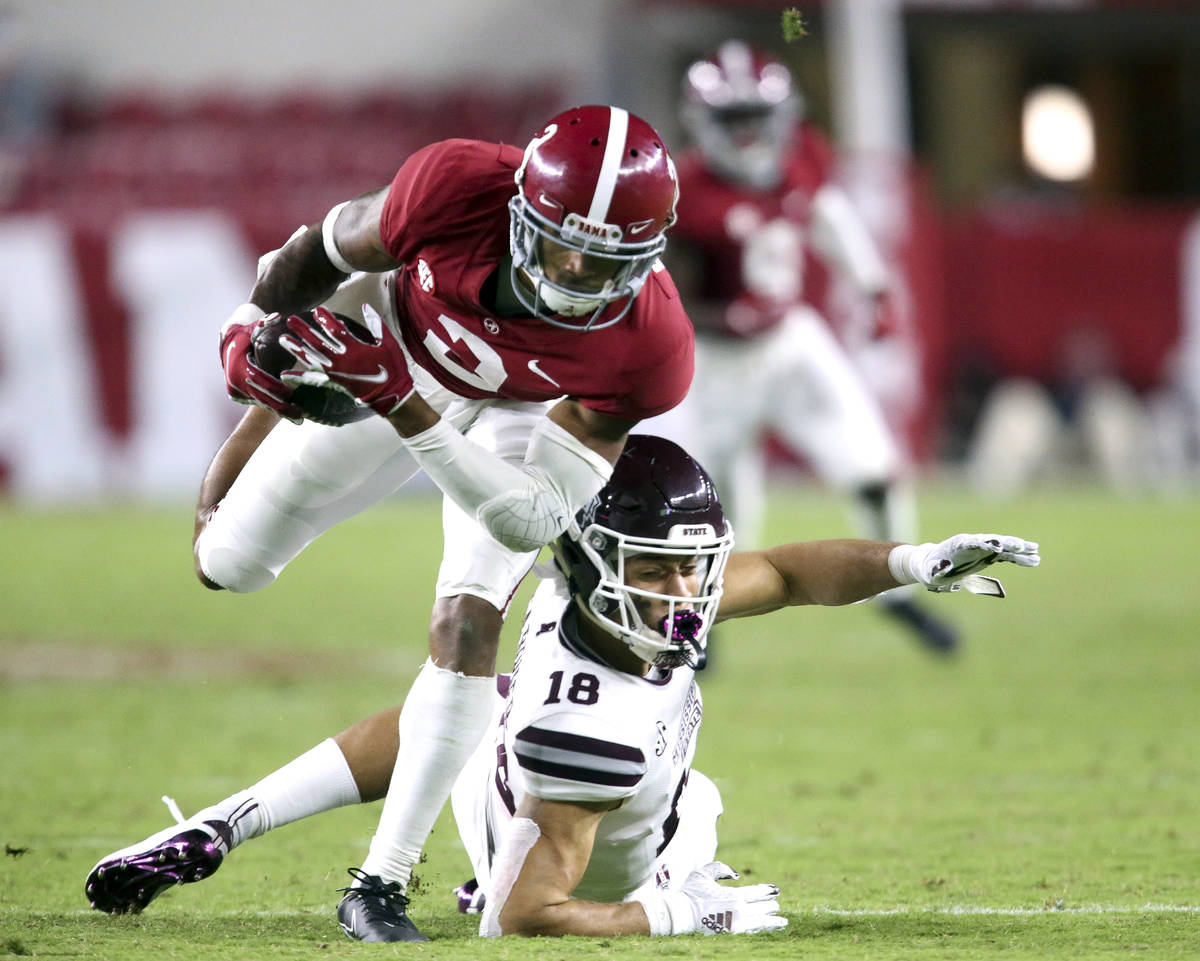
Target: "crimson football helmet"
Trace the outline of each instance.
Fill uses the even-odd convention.
[[[571,527],[553,543],[555,558],[584,614],[603,630],[623,641],[640,659],[666,670],[686,664],[695,667],[701,660],[722,593],[724,569],[733,545],[733,529],[726,519],[709,475],[698,462],[673,442],[651,435],[630,435],[607,485],[578,513]],[[625,564],[631,556],[651,554],[696,560],[698,589],[695,597],[680,597],[640,589],[626,583]],[[650,600],[667,601],[667,614],[655,624],[645,624],[641,611]]]
[[[711,169],[720,176],[758,190],[775,188],[782,179],[787,151],[792,144],[796,124],[802,114],[802,103],[787,66],[736,39],[724,42],[713,56],[694,61],[686,72],[683,83],[682,121]]]
[[[618,106],[586,106],[570,109],[552,118],[526,148],[523,161],[515,176],[518,192],[509,203],[513,288],[522,304],[536,316],[555,326],[581,330],[601,329],[619,321],[629,309],[666,244],[664,232],[675,220],[678,189],[675,167],[661,138],[649,124]],[[600,320],[612,304],[625,299],[621,310]]]

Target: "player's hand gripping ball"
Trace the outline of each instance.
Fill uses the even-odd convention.
[[[348,393],[335,387],[300,384],[293,387],[289,400],[303,411],[305,419],[332,426],[340,426],[365,419],[375,414],[370,407],[361,405]],[[298,366],[296,357],[279,343],[280,336],[288,333],[287,315],[274,314],[267,317],[252,339],[253,359],[255,364],[277,379],[283,371],[292,370]],[[347,327],[353,336],[367,344],[373,344],[375,339],[363,324],[340,313],[338,317]]]

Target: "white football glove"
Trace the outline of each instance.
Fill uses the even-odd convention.
[[[690,929],[707,935],[751,933],[782,928],[788,925],[787,918],[779,916],[778,887],[773,884],[759,884],[734,887],[721,885],[717,881],[725,879],[738,879],[739,875],[729,866],[721,862],[712,862],[691,872],[679,891],[690,900],[695,918],[695,926]]]
[[[652,935],[674,935],[700,932],[706,935],[755,933],[786,927],[789,919],[779,916],[778,887],[772,884],[762,884],[734,887],[717,884],[720,879],[736,879],[740,876],[723,862],[712,862],[691,872],[680,888],[653,892],[635,899],[644,906]]]
[[[1027,567],[1037,566],[1041,560],[1037,543],[1006,535],[988,534],[958,534],[939,543],[927,543],[919,545],[899,545],[890,552],[888,560],[890,573],[901,584],[919,583],[931,592],[956,592],[960,590],[1000,597],[1006,596],[999,579],[975,573],[996,562],[1008,562]]]

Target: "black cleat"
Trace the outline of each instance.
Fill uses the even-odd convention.
[[[356,868],[349,868],[348,873],[357,881],[357,886],[340,889],[344,894],[337,911],[340,926],[349,938],[365,942],[422,942],[430,940],[418,930],[405,911],[409,902],[398,882],[385,882],[378,875],[370,875]]]
[[[937,654],[947,656],[955,654],[960,644],[959,632],[948,623],[934,616],[909,599],[881,602],[881,608],[883,612],[899,621],[911,630],[922,645],[928,650]]]
[[[217,870],[229,849],[231,833],[227,822],[213,820],[193,823],[190,827],[177,825],[151,836],[139,844],[117,851],[98,862],[86,879],[85,892],[93,908],[111,914],[139,913],[164,890],[178,884],[192,883],[208,877]]]

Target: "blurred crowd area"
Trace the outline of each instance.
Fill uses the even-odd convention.
[[[147,209],[212,209],[229,211],[243,223],[253,245],[264,250],[276,245],[298,225],[341,200],[389,182],[402,158],[429,142],[454,135],[509,142],[527,139],[528,133],[560,106],[553,88],[531,85],[525,89],[486,90],[474,87],[416,94],[390,88],[331,95],[314,87],[267,97],[227,90],[171,97],[148,90],[125,91],[96,100],[66,97],[54,105],[46,134],[28,149],[5,197],[9,212],[49,211],[86,230],[103,230],[128,212]]]
[[[875,158],[854,153],[839,115],[838,20],[872,8],[861,0],[799,3],[809,35],[794,45],[781,40],[778,4],[610,0],[609,26],[577,78],[532,62],[527,75],[485,82],[486,63],[418,83],[370,78],[357,85],[299,81],[265,90],[224,75],[184,91],[154,84],[93,86],[84,67],[49,57],[11,5],[0,7],[0,473],[4,490],[24,500],[189,491],[239,410],[224,397],[216,360],[216,328],[250,286],[256,257],[341,200],[387,183],[409,151],[449,135],[523,144],[546,117],[577,99],[625,102],[674,140],[682,137],[675,112],[679,76],[690,59],[735,34],[787,61],[804,92],[808,116],[844,146],[848,166]],[[896,19],[904,46],[892,84],[902,85],[907,129],[891,182],[904,203],[903,234],[888,247],[906,287],[917,367],[914,377],[897,376],[889,345],[855,343],[853,321],[828,289],[825,307],[880,392],[917,467],[961,469],[983,491],[1008,495],[1048,477],[1085,473],[1124,491],[1193,490],[1200,476],[1200,9],[1195,3],[878,2]],[[1074,90],[1091,111],[1093,164],[1060,180],[1031,170],[1021,127],[1031,94],[1046,86]],[[804,469],[778,449],[777,466]],[[54,345],[54,369],[45,367],[47,344]],[[27,337],[33,316],[42,334]]]

